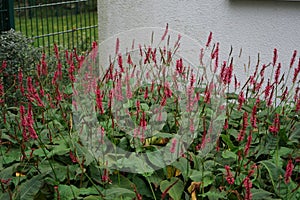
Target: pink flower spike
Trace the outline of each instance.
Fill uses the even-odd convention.
[[[145,112],[142,113],[142,118],[140,120],[140,125],[144,131],[145,130],[146,130],[147,125],[146,116]]]
[[[226,117],[223,128],[225,130],[227,130],[229,126],[228,123],[228,119]]]
[[[128,54],[127,59],[127,64],[132,65],[133,64],[130,54]]]
[[[297,79],[298,75],[300,71],[300,59],[299,57],[298,66],[298,67],[294,69],[293,83],[295,83]]]
[[[245,197],[244,199],[247,200],[252,200],[252,192],[251,194],[252,183],[249,177],[247,176],[244,180],[244,186],[246,190]]]
[[[70,149],[69,155],[73,163],[77,163],[78,162],[78,158],[74,155],[72,151]]]
[[[239,104],[238,109],[239,111],[242,107],[242,106],[246,100],[244,96],[244,95],[243,91],[241,91],[238,97],[238,102]]]
[[[253,107],[251,115],[251,119],[249,120],[251,120],[251,124],[253,128],[257,128],[257,120],[256,116],[257,110],[257,106],[256,103]]]
[[[264,95],[265,93],[265,100],[267,100],[268,95],[269,97],[270,91],[272,87],[270,84],[270,79],[268,79],[268,82],[266,87],[265,88]]]
[[[250,132],[249,137],[248,135],[246,146],[244,150],[244,156],[247,156],[250,149],[250,147],[252,140],[252,132]]]
[[[124,72],[123,66],[122,55],[120,54],[118,54],[118,65],[120,69],[121,74],[123,72]]]
[[[297,113],[300,109],[300,99],[298,99],[296,105],[296,111]]]
[[[116,40],[116,46],[115,53],[116,55],[120,52],[119,51],[120,42],[118,37]]]
[[[291,158],[288,162],[287,167],[286,165],[286,170],[284,178],[285,183],[288,184],[290,181],[291,175],[292,177],[292,173],[294,166],[292,161]]]
[[[246,133],[246,129],[248,126],[248,113],[246,112],[244,112],[243,117],[243,125],[238,135],[237,140],[238,142],[239,140],[239,142],[243,140]]]
[[[278,58],[277,50],[278,49],[274,48],[273,55],[273,67],[274,67],[276,63]]]
[[[207,44],[206,42],[206,46],[207,48],[210,44],[212,39],[212,33],[211,31],[208,37]]]
[[[166,25],[165,31],[161,39],[163,41],[165,38],[168,32],[168,22]]]
[[[230,167],[227,165],[225,165],[226,175],[226,180],[230,185],[234,184],[235,179],[234,178],[230,170]]]
[[[281,97],[281,101],[282,101],[286,100],[289,92],[288,93],[288,88],[287,85]]]
[[[281,63],[278,63],[278,66],[275,73],[275,83],[278,84],[278,80],[280,75]]]
[[[148,97],[148,87],[146,87],[144,94],[144,98],[147,99]]]
[[[297,50],[294,50],[293,55],[290,62],[290,68],[292,68],[293,64],[294,64],[297,53]]]

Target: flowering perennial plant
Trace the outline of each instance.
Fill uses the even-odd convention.
[[[168,26],[160,39],[167,44],[162,48],[144,47],[140,44],[136,55],[128,53],[122,54],[119,47],[121,40],[117,39],[115,45],[115,59],[111,59],[104,77],[94,77],[93,64],[97,58],[97,43],[92,44],[91,54],[87,60],[75,51],[60,52],[56,45],[53,56],[43,54],[35,70],[29,75],[24,75],[20,68],[8,93],[3,88],[3,70],[6,66],[5,60],[0,69],[0,110],[1,114],[0,129],[0,176],[1,180],[0,199],[175,199],[300,199],[300,123],[299,119],[300,103],[299,83],[300,59],[295,49],[285,75],[282,71],[286,66],[278,60],[279,51],[275,48],[270,63],[261,64],[259,59],[255,66],[249,65],[250,75],[247,81],[239,83],[238,76],[234,74],[234,68],[238,67],[231,53],[227,61],[220,61],[220,43],[213,44],[211,32],[204,47],[200,48],[198,68],[211,69],[212,75],[207,79],[205,72],[199,74],[184,58],[175,56],[180,44],[182,36],[178,36],[173,45],[169,44]],[[145,155],[143,162],[130,156],[120,159],[120,155],[108,147],[120,148],[127,152]],[[88,97],[90,109],[96,117],[95,121],[82,110],[82,104],[76,100],[83,96]],[[19,101],[6,103],[7,95],[12,91],[21,95]],[[215,107],[226,113],[215,119]],[[216,95],[222,95],[225,101],[220,104],[214,99]],[[93,73],[82,73],[83,66],[90,66]],[[163,148],[167,150],[160,157],[153,154]],[[141,83],[142,77],[151,80],[146,84]],[[184,134],[175,134],[185,125]],[[77,122],[86,124],[79,130]],[[75,115],[74,110],[79,110],[83,115]],[[219,129],[215,121],[222,122]],[[174,157],[171,163],[166,161]],[[118,170],[121,165],[125,170]]]

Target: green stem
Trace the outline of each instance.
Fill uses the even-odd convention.
[[[146,177],[146,178],[148,182],[153,196],[154,200],[158,200],[156,198],[156,196],[154,192],[153,188],[151,184],[151,182],[150,182],[148,177]]]

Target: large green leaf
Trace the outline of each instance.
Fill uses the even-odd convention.
[[[166,166],[166,165],[163,159],[163,156],[156,156],[159,155],[160,152],[158,151],[155,152],[148,152],[147,155],[148,158],[151,163],[152,164],[161,168],[165,166]]]
[[[300,123],[298,122],[299,123],[295,126],[295,130],[291,132],[288,139],[289,139],[289,143],[294,144],[299,144],[300,136]]]
[[[58,145],[50,146],[54,148],[48,153],[47,157],[50,158],[55,155],[64,155],[69,153],[70,151],[70,149],[65,142],[62,142]]]
[[[186,178],[186,181],[191,173],[190,165],[188,160],[185,158],[181,157],[179,160],[173,163],[172,162],[172,166],[173,166],[180,170],[185,180]]]
[[[22,155],[19,149],[17,148],[15,149],[11,149],[6,153],[2,155],[1,156],[0,161],[2,165],[7,164],[5,165],[18,161],[19,159]],[[5,151],[4,147],[3,149],[3,153]],[[2,151],[2,148],[1,149]]]
[[[60,194],[60,199],[65,200],[72,200],[78,198],[79,194],[80,194],[80,190],[78,188],[73,185],[69,186],[70,185],[60,185],[58,186],[59,196]],[[57,198],[57,197],[58,196],[54,197]],[[57,193],[56,194],[57,196]]]
[[[43,183],[42,179],[42,175],[38,175],[32,178],[20,185],[19,189],[17,190],[19,191],[17,195],[17,199],[26,200],[30,200],[34,199],[36,195],[39,191]]]
[[[160,186],[161,192],[165,192],[168,188],[170,188],[167,193],[174,199],[172,200],[181,200],[181,198],[184,188],[183,182],[179,179],[175,177],[172,177],[170,181],[166,180],[162,181],[160,184]]]
[[[259,200],[263,199],[265,200],[269,200],[273,199],[272,197],[272,193],[269,192],[262,189],[256,189],[255,188],[251,189],[251,191],[253,200]]]
[[[144,180],[141,178],[137,176],[134,176],[133,178],[133,182],[136,186],[138,193],[144,196],[146,196],[150,198],[152,197],[152,193],[151,192],[150,187],[147,187],[145,186],[149,184]]]
[[[104,196],[105,194],[105,199],[110,200],[123,199],[125,199],[120,197],[127,197],[131,198],[131,199],[135,197],[135,194],[133,190],[134,189],[130,190],[125,188],[115,187],[114,188],[110,188],[106,190],[105,189]]]
[[[97,196],[91,195],[86,197],[85,196],[84,200],[101,200],[104,199],[100,196]]]
[[[284,170],[276,166],[272,161],[273,160],[265,160],[260,162],[264,167],[267,171],[271,182],[275,192],[278,193],[277,187],[280,179],[284,176]]]
[[[209,192],[199,195],[200,196],[203,198],[204,197],[208,197],[209,200],[217,200],[222,199],[220,200],[228,199],[226,198],[226,194],[225,192],[209,191]]]
[[[10,197],[8,192],[7,192],[3,194],[0,194],[0,200],[6,200],[10,199]]]

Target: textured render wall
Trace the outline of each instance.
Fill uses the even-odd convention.
[[[139,27],[155,26],[164,27],[168,22],[170,28],[184,33],[200,41],[204,44],[210,31],[214,33],[214,41],[220,42],[220,47],[222,54],[222,59],[226,59],[232,45],[234,49],[234,55],[238,56],[241,47],[243,50],[243,56],[239,59],[235,60],[236,64],[247,63],[249,55],[254,66],[257,59],[257,54],[260,53],[262,61],[267,62],[271,61],[274,47],[278,49],[279,57],[283,64],[283,68],[288,68],[289,61],[294,49],[300,50],[300,1],[296,2],[275,0],[270,0],[266,1],[262,0],[152,0],[148,1],[144,0],[98,0],[99,22],[99,37],[101,41],[117,33]],[[241,67],[235,70],[242,79],[245,75],[241,65],[236,65]]]

